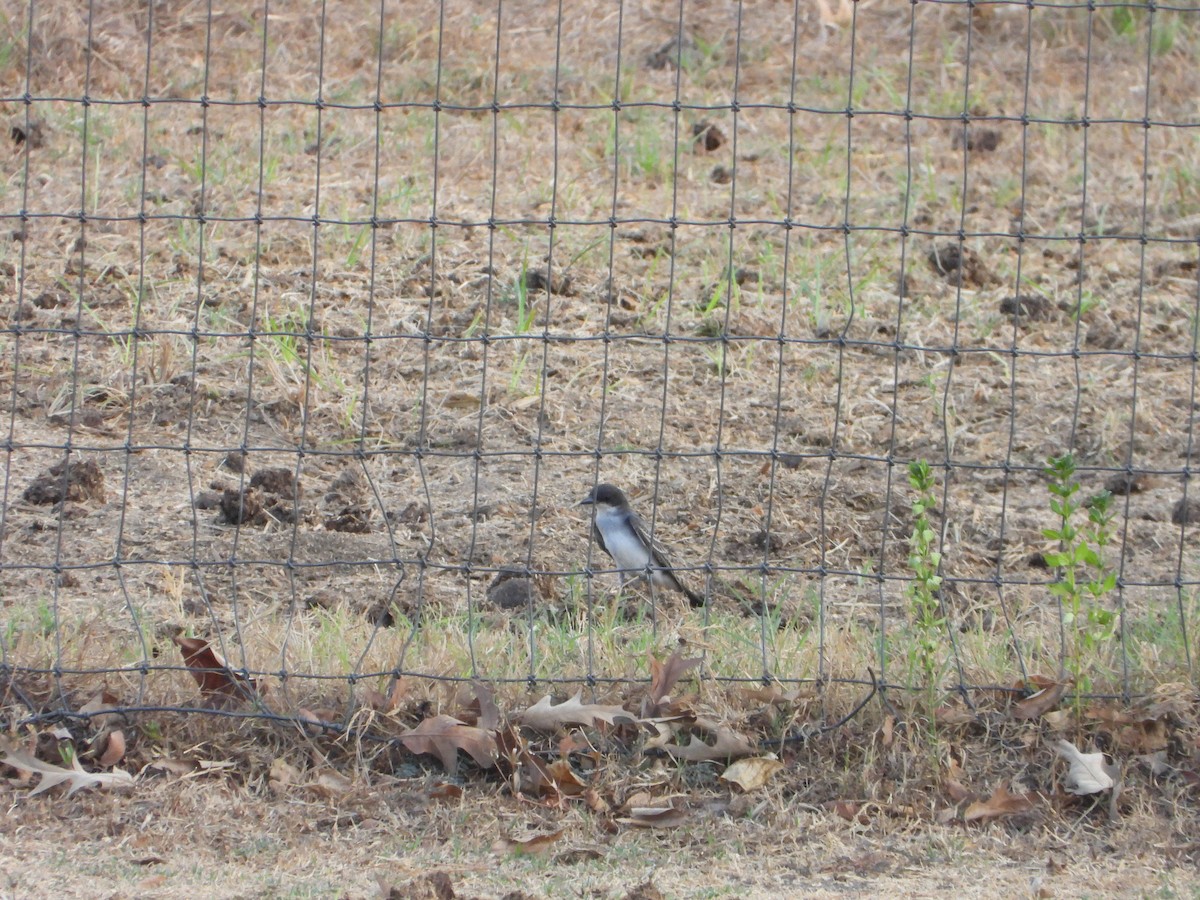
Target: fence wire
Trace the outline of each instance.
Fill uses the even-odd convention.
[[[605,687],[647,680],[649,659],[680,648],[705,656],[704,677],[723,684],[873,684],[945,697],[1069,680],[1086,694],[1129,697],[1165,680],[1193,680],[1197,500],[1191,493],[1200,297],[1194,50],[1200,11],[1164,3],[967,2],[518,3],[146,4],[133,9],[33,0],[10,17],[0,58],[10,145],[1,193],[5,426],[0,538],[5,704],[17,720],[76,713],[98,694],[120,709],[276,717],[440,681]],[[591,535],[594,517],[580,502],[602,482],[620,486],[702,604],[626,579]],[[185,674],[215,670],[184,647],[193,637],[229,665],[213,690]],[[226,703],[257,682],[253,703]]]

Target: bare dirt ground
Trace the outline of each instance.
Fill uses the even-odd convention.
[[[5,892],[71,895],[364,896],[445,871],[457,895],[626,895],[649,880],[669,896],[879,893],[1193,894],[1198,756],[1194,671],[1200,510],[1186,474],[1195,452],[1200,194],[1194,82],[1200,21],[1195,11],[946,3],[688,4],[619,7],[415,3],[307,8],[187,2],[85,12],[55,1],[5,11],[0,24],[0,107],[10,122],[0,195],[0,383],[5,425],[0,604],[5,726],[52,762],[64,742],[101,753],[114,721],[34,718],[95,701],[126,709],[124,767],[144,773],[132,792],[27,798],[28,783],[6,788]],[[436,761],[275,723],[172,712],[199,702],[172,636],[204,640],[259,681],[259,712],[316,717],[391,737],[435,714],[482,715],[466,681],[494,681],[505,713],[587,684],[599,702],[637,706],[657,661],[678,649],[704,666],[676,692],[693,720],[717,719],[755,742],[849,712],[871,670],[893,688],[844,727],[782,751],[787,768],[758,793],[730,789],[713,766],[639,755],[641,737],[601,730],[587,773],[601,803],[539,793],[492,771],[441,781]],[[1120,626],[1064,624],[1044,555],[1054,549],[1045,459],[1072,452],[1084,497],[1107,486],[1116,496],[1104,568],[1120,581],[1094,604]],[[623,485],[710,603],[696,611],[672,598],[619,597],[577,503],[598,479]],[[938,685],[966,688],[978,712],[923,691],[913,623],[909,460],[932,463],[941,572]],[[1113,810],[1065,795],[1052,744],[1061,734],[1110,752],[1127,783]],[[1092,691],[1116,697],[1019,721],[1001,687],[1061,682],[1072,658]],[[1029,809],[968,824],[963,811],[1004,784],[1037,799]],[[666,829],[622,825],[641,794],[683,811]],[[529,856],[510,844],[528,829],[560,837]],[[537,752],[577,759],[543,735]],[[534,573],[505,589],[502,568]],[[935,739],[921,726],[945,702]]]

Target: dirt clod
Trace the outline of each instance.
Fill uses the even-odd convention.
[[[931,269],[951,284],[957,284],[961,275],[961,281],[964,286],[979,287],[992,283],[994,279],[990,272],[974,251],[954,241],[937,246],[930,250],[927,259]]]
[[[1172,522],[1177,525],[1189,525],[1200,524],[1200,499],[1193,497],[1181,499],[1174,505],[1172,512]]]
[[[78,502],[104,499],[104,477],[99,467],[94,460],[82,460],[71,463],[65,460],[57,463],[46,472],[34,479],[24,492],[24,501],[37,505],[57,504],[63,501]]]
[[[663,900],[664,896],[660,890],[654,885],[653,881],[648,880],[634,887],[625,895],[624,900]]]
[[[299,498],[302,493],[301,485],[293,470],[282,467],[278,467],[257,471],[250,479],[250,488],[258,488],[267,493],[282,496]]]
[[[242,491],[230,488],[223,491],[220,505],[221,511],[225,521],[230,524],[257,524],[265,520],[261,494],[256,488]]]
[[[45,145],[45,137],[43,124],[40,120],[32,118],[26,123],[25,117],[21,116],[13,120],[10,126],[10,137],[15,145],[19,147],[27,144],[29,148],[39,148]]]
[[[1146,473],[1134,472],[1120,472],[1112,475],[1105,482],[1104,489],[1114,495],[1120,496],[1139,493],[1146,489]]]
[[[1051,318],[1055,310],[1054,304],[1047,298],[1038,294],[1020,294],[1006,297],[1000,301],[999,311],[1004,314],[1029,320],[1045,320]]]
[[[661,70],[678,65],[681,58],[686,62],[691,54],[696,50],[696,44],[693,38],[686,34],[673,37],[646,56],[646,67],[655,70]]]
[[[547,267],[528,269],[525,273],[525,287],[532,292],[546,292],[558,295],[571,295],[573,291],[572,280],[569,275],[562,273],[551,273]]]
[[[534,604],[536,599],[536,587],[533,581],[518,570],[504,567],[494,578],[487,590],[487,601],[497,608],[508,610],[525,609]]]
[[[703,120],[693,124],[692,131],[698,149],[705,152],[714,152],[726,143],[727,139],[723,131],[715,124]]]
[[[412,881],[400,886],[391,886],[382,894],[387,900],[455,900],[456,896],[450,877],[447,873],[438,871]]]
[[[723,165],[717,165],[712,170],[710,174],[710,179],[713,183],[720,184],[729,184],[733,178],[733,173],[731,169]]]
[[[990,152],[996,150],[1001,141],[1001,134],[997,130],[983,127],[968,127],[965,131],[957,130],[954,135],[953,144],[955,150],[966,149],[972,151]]]

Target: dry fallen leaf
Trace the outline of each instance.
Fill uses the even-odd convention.
[[[300,783],[302,776],[300,770],[282,758],[275,758],[272,763],[269,772],[269,785],[276,786],[292,785]]]
[[[637,721],[635,716],[619,706],[594,704],[582,704],[581,699],[581,690],[571,698],[557,705],[553,705],[549,695],[542,698],[538,703],[517,715],[517,721],[522,725],[540,730],[555,730],[566,725],[573,724],[592,726],[599,720],[613,725],[618,722],[633,723]]]
[[[1040,718],[1058,705],[1069,686],[1069,682],[1061,682],[1052,684],[1026,698],[1015,703],[1012,709],[1012,718],[1020,720],[1028,720]]]
[[[784,768],[784,764],[777,759],[764,757],[756,757],[738,760],[728,767],[719,777],[723,780],[740,786],[744,791],[749,792],[762,788],[773,775]]]
[[[1028,812],[1033,809],[1034,803],[1027,795],[1011,793],[1004,785],[1000,785],[987,800],[976,801],[968,806],[963,817],[965,822],[995,819]]]
[[[637,827],[654,828],[672,828],[683,824],[687,818],[687,810],[669,807],[635,807],[630,809],[627,816],[618,818],[616,822]]]
[[[97,763],[103,768],[112,768],[124,757],[126,750],[126,742],[122,730],[114,730],[108,736],[103,753],[97,758]]]
[[[308,790],[322,797],[331,798],[344,794],[352,788],[353,782],[346,776],[336,771],[328,770],[320,773],[315,780],[311,781],[307,786]]]
[[[691,740],[687,746],[683,747],[676,745],[663,745],[662,749],[673,757],[693,762],[727,759],[733,759],[750,755],[758,749],[746,739],[724,726],[719,726],[715,729],[716,741],[711,745],[707,744],[696,735],[692,735]]]
[[[472,682],[472,686],[475,692],[480,711],[476,726],[487,731],[494,731],[499,727],[500,717],[500,712],[494,698],[494,689],[485,683],[477,680]]]
[[[194,638],[188,638],[176,635],[172,639],[180,649],[184,663],[197,683],[206,706],[213,708],[224,708],[239,700],[253,698],[259,693],[257,682],[231,670],[222,656],[213,649],[208,642]]]
[[[664,663],[652,657],[649,662],[651,674],[651,682],[648,692],[649,703],[643,713],[644,716],[658,715],[663,705],[670,699],[668,695],[677,683],[686,673],[700,665],[703,661],[702,657],[683,658],[680,651],[676,650]]]
[[[950,726],[974,723],[978,720],[977,714],[964,706],[955,704],[942,706],[935,709],[934,714],[935,720],[939,725]]]
[[[447,773],[454,774],[457,770],[457,751],[461,749],[469,754],[481,768],[490,768],[495,764],[497,753],[496,739],[493,733],[477,727],[467,725],[451,716],[442,714],[428,718],[399,737],[400,741],[413,753],[438,755]]]
[[[558,791],[567,796],[579,796],[586,787],[586,782],[582,781],[576,774],[568,761],[560,759],[550,763],[546,766],[546,770]]]
[[[562,836],[563,830],[551,833],[539,835],[526,839],[517,839],[510,837],[501,837],[493,846],[493,850],[500,852],[506,851],[517,856],[536,856],[545,855],[549,847]]]
[[[1088,795],[1111,789],[1115,783],[1113,776],[1118,770],[1105,764],[1103,752],[1084,754],[1070,741],[1061,738],[1056,745],[1057,753],[1069,761],[1069,770],[1063,786],[1068,792],[1078,795]]]
[[[953,803],[959,804],[971,798],[972,794],[962,782],[964,775],[962,768],[955,760],[951,759],[943,779],[943,785],[947,795]]]
[[[70,769],[44,762],[10,743],[6,738],[0,737],[0,756],[3,762],[13,768],[41,776],[38,786],[30,791],[28,796],[34,796],[62,783],[69,783],[68,796],[83,788],[94,787],[118,787],[131,786],[135,779],[127,772],[118,769],[110,773],[92,773],[83,770],[77,757],[73,757]]]
[[[107,690],[103,690],[95,695],[90,701],[79,708],[78,713],[89,716],[91,722],[100,727],[107,725],[110,721],[119,718],[115,715],[105,715],[107,711],[119,705],[119,698]]]

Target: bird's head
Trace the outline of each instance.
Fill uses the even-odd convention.
[[[627,505],[628,501],[624,493],[614,485],[606,483],[602,483],[595,486],[591,492],[581,501],[579,505],[595,505],[598,509],[609,508],[617,508]]]

